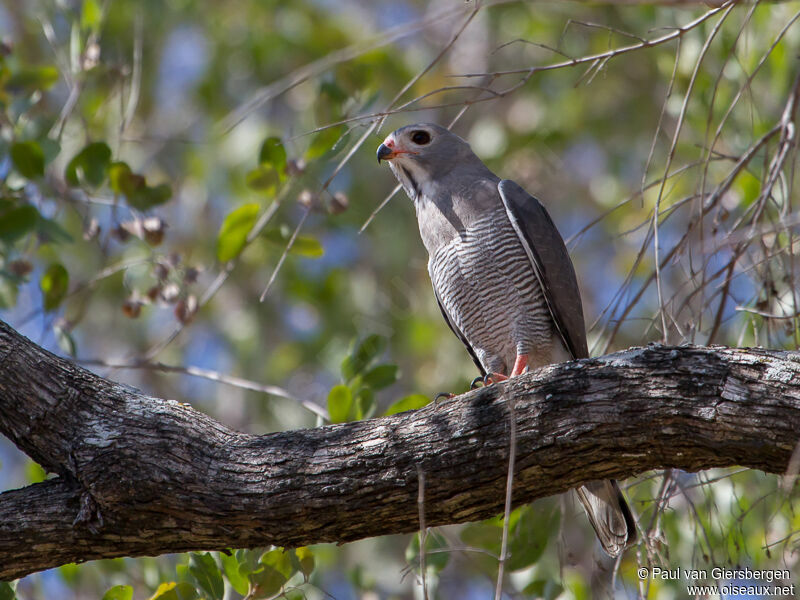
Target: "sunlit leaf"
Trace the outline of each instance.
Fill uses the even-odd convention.
[[[315,561],[314,556],[310,548],[303,546],[295,549],[295,554],[300,566],[300,568],[306,580],[307,581],[315,567]]]
[[[226,262],[238,256],[245,247],[247,238],[257,219],[259,211],[259,204],[251,203],[239,207],[228,214],[223,223],[217,238],[217,257],[220,262]]]
[[[16,595],[11,583],[5,582],[0,582],[0,600],[16,600]]]
[[[29,204],[23,206],[15,207],[4,211],[0,211],[0,240],[7,243],[12,243],[28,234],[36,227],[39,220],[39,213],[37,209]]]
[[[336,385],[330,390],[327,402],[329,415],[332,423],[340,423],[348,421],[350,411],[352,406],[353,398],[351,389],[345,385]]]
[[[262,164],[247,173],[246,178],[246,183],[248,187],[254,190],[267,193],[271,193],[276,189],[280,182],[280,177],[277,171],[271,166],[266,164]]]
[[[98,187],[105,181],[112,156],[111,150],[105,142],[96,142],[88,145],[72,158],[65,169],[65,179],[70,185],[77,186],[84,182],[93,187]]]
[[[81,28],[85,30],[98,31],[102,21],[102,9],[98,0],[83,0],[83,4],[81,14]]]
[[[247,594],[248,586],[248,581],[246,575],[241,574],[239,562],[234,554],[227,554],[221,551],[220,557],[223,567],[223,571],[228,581],[237,593],[243,596]]]
[[[45,480],[47,476],[46,472],[39,464],[32,460],[29,460],[26,466],[26,474],[28,482],[32,484],[35,483],[39,483]]]
[[[292,575],[293,568],[290,554],[282,549],[276,549],[265,553],[260,559],[261,569],[249,575],[249,579],[251,583],[251,593],[248,597],[257,598],[268,598],[277,594]]]
[[[224,586],[221,573],[217,564],[209,552],[204,554],[192,553],[190,557],[189,571],[196,581],[201,589],[206,593],[207,597],[216,600],[221,600],[224,594]]]
[[[262,165],[267,165],[271,167],[277,172],[279,176],[283,176],[287,162],[287,156],[286,151],[279,137],[268,137],[262,144],[259,154],[259,163]]]
[[[106,591],[101,600],[132,600],[133,596],[133,588],[128,585],[117,585]]]
[[[44,298],[44,307],[46,311],[51,311],[58,307],[68,291],[69,277],[67,270],[61,263],[54,263],[45,271],[40,280],[40,289],[42,290]]]
[[[160,584],[155,593],[151,596],[149,600],[194,600],[200,597],[197,591],[191,584],[184,582],[168,582]]]
[[[387,416],[410,410],[416,410],[430,403],[431,399],[424,395],[420,394],[414,394],[405,397],[397,401],[390,406],[384,414]]]
[[[17,281],[2,271],[0,271],[0,309],[6,309],[13,308],[17,302],[19,289]]]
[[[308,258],[318,258],[324,255],[324,249],[318,240],[311,236],[307,235],[297,235],[290,249],[290,253]],[[288,230],[283,230],[279,228],[270,228],[262,233],[262,236],[269,241],[284,248],[292,237]]]
[[[361,387],[355,396],[355,419],[358,420],[369,418],[374,414],[376,404],[373,390],[367,387]]]
[[[23,176],[29,179],[34,179],[44,175],[44,168],[45,162],[44,155],[41,148],[36,142],[30,141],[12,143],[10,150],[10,155],[15,168]]]
[[[137,190],[147,185],[144,177],[133,173],[129,166],[123,162],[114,162],[108,168],[108,172],[111,189],[116,193],[126,196],[133,196]]]
[[[58,69],[54,66],[46,65],[44,66],[23,68],[13,73],[6,82],[6,88],[13,92],[31,92],[35,90],[46,90],[53,86],[58,80],[59,76]]]

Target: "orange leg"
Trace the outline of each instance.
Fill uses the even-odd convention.
[[[529,358],[527,354],[521,354],[517,355],[515,363],[513,369],[511,373],[511,377],[513,377],[522,374],[527,367],[528,359]]]

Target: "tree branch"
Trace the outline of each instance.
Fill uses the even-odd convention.
[[[651,469],[669,467],[691,470],[740,465],[775,473],[784,472],[798,441],[800,429],[800,353],[718,348],[647,346],[603,357],[556,365],[411,412],[366,421],[259,436],[236,433],[186,404],[154,398],[97,376],[43,350],[0,321],[0,431],[58,478],[0,495],[0,579],[10,579],[69,562],[194,550],[276,545],[289,547],[322,542],[345,542],[366,537],[418,530],[418,472],[425,477],[425,516],[428,526],[477,520],[502,512],[508,455],[509,414],[503,396],[514,398],[517,423],[514,504],[565,491],[591,479],[630,476]]]

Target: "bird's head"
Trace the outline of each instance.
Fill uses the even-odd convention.
[[[390,134],[379,147],[377,151],[378,162],[385,160],[389,162],[393,172],[403,185],[410,197],[415,198],[419,195],[421,185],[440,180],[457,166],[477,163],[485,169],[466,141],[443,127],[430,123],[419,123],[399,128]]]

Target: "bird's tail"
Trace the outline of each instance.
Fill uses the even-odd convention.
[[[584,507],[588,517],[605,552],[615,559],[628,547],[634,544],[637,536],[635,522],[629,507],[616,481],[612,480],[591,481],[576,490],[579,499]]]

